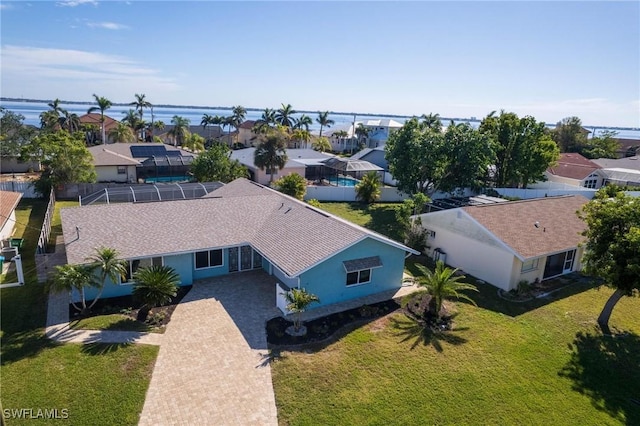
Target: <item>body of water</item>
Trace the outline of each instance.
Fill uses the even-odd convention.
[[[170,124],[172,117],[176,115],[189,119],[192,125],[200,125],[202,118],[204,114],[226,116],[231,115],[231,109],[212,108],[170,107],[159,107],[153,107],[154,121],[162,120],[165,124]],[[30,124],[36,126],[40,125],[40,114],[49,109],[46,102],[0,101],[0,106],[17,113],[22,114],[25,118],[25,124]],[[328,116],[335,122],[331,129],[347,128],[354,120],[354,114],[339,114],[333,113]],[[134,107],[126,105],[116,105],[107,110],[105,114],[116,120],[121,120],[126,112]],[[61,104],[61,107],[72,113],[80,115],[85,115],[92,104]],[[619,133],[616,137],[634,139],[640,139],[640,129],[629,129],[609,128]],[[355,120],[392,119],[403,124],[410,117],[361,115],[356,114]],[[262,115],[262,111],[249,110],[246,115],[245,120],[257,120]],[[306,112],[314,120],[310,130],[317,134],[320,127],[316,122],[317,112]],[[474,120],[456,120],[455,123],[466,122],[477,128],[481,122]],[[151,109],[145,109],[143,118],[147,121],[151,121]],[[584,126],[598,134],[602,129],[586,126]],[[448,124],[451,119],[442,117],[443,125]],[[297,119],[302,113],[294,114]],[[555,124],[549,126],[554,128]]]

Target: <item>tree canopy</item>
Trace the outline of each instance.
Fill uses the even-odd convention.
[[[587,140],[587,133],[584,131],[581,120],[577,117],[573,116],[571,117],[567,117],[558,122],[555,129],[552,132],[553,139],[557,144],[561,152],[580,152],[586,144]]]
[[[231,151],[227,146],[222,144],[215,144],[196,157],[191,165],[191,170],[196,180],[200,182],[205,182],[218,181],[226,183],[241,177],[248,177],[247,169],[237,160],[230,160]]]
[[[549,135],[543,122],[537,122],[531,115],[520,118],[514,113],[509,113],[502,111],[499,116],[495,116],[493,112],[483,119],[479,131],[490,139],[495,151],[495,159],[494,163],[495,171],[494,179],[496,187],[525,187],[529,184],[543,179],[545,170],[556,162],[559,157],[559,152],[558,148]]]
[[[618,132],[612,131],[602,131],[599,136],[595,136],[587,140],[586,144],[583,148],[580,153],[587,158],[591,159],[604,158],[617,158],[620,147],[620,143],[615,138]]]
[[[306,192],[306,179],[300,175],[296,173],[292,173],[282,177],[274,182],[274,187],[279,191],[283,193],[298,199],[302,201]]]
[[[605,334],[609,332],[608,322],[615,304],[624,296],[638,295],[640,291],[640,199],[627,195],[614,185],[610,185],[598,191],[594,199],[585,205],[579,214],[586,222],[587,228],[584,234],[587,239],[583,261],[585,272],[603,279],[605,284],[616,290],[606,303],[597,321]]]
[[[254,155],[254,162],[256,166],[262,170],[267,170],[270,176],[270,182],[273,182],[273,175],[279,170],[283,168],[288,159],[286,152],[286,140],[280,133],[282,132],[272,131],[267,135],[266,139],[257,146]]]
[[[0,113],[2,114],[0,118],[0,152],[2,156],[19,156],[23,146],[28,145],[36,133],[34,128],[23,124],[25,117],[4,108],[0,107]]]
[[[96,178],[95,168],[92,163],[93,159],[85,144],[85,136],[79,132],[71,134],[63,130],[52,133],[43,133],[34,138],[31,143],[22,147],[21,154],[22,159],[39,160],[45,169],[35,185],[37,191],[47,195],[51,188],[63,184],[70,183],[95,182]]]

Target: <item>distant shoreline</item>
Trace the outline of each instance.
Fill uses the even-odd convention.
[[[409,119],[414,116],[392,114],[347,112],[329,111],[330,114],[345,116],[372,117],[387,117],[405,119]],[[219,106],[202,106],[186,105],[164,104],[157,104],[153,107],[164,108],[191,109],[231,110],[233,107]],[[603,130],[640,131],[640,127],[601,126],[588,125],[584,124],[582,127]],[[0,97],[0,102],[20,102],[41,103],[46,104],[54,100],[32,99],[18,98]],[[480,123],[482,120],[475,117],[468,118],[462,117],[441,117],[439,118],[444,122],[452,120],[459,122],[475,122]],[[61,104],[82,105],[95,105],[95,102],[87,101],[76,101],[60,100]],[[259,112],[265,110],[262,108],[245,107],[246,111],[255,111]],[[297,110],[298,113],[310,113],[314,114],[318,112],[317,110]],[[113,106],[130,106],[130,103],[112,103]],[[554,123],[546,123],[547,128],[555,125]]]

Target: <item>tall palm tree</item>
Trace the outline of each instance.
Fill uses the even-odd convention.
[[[231,138],[230,133],[231,135],[231,130],[230,130],[233,125],[234,121],[233,116],[225,116],[227,117],[222,117],[222,121],[221,125],[224,131],[224,128],[228,129],[227,130],[227,141],[229,146],[233,145],[232,144]]]
[[[134,297],[143,303],[137,318],[140,322],[146,320],[150,310],[154,307],[168,303],[176,296],[180,280],[179,276],[174,269],[168,266],[163,266],[156,265],[138,269],[133,277],[134,281],[132,293]]]
[[[204,130],[206,131],[207,126],[214,124],[212,122],[212,121],[214,117],[210,115],[205,113],[202,117],[201,123],[200,123]],[[211,128],[209,131],[209,139],[211,139]]]
[[[124,142],[131,143],[136,142],[136,137],[132,128],[123,122],[119,122],[117,127],[111,129],[109,133],[109,137],[116,142]]]
[[[77,114],[73,113],[69,113],[68,111],[64,110],[64,117],[61,118],[62,128],[66,129],[69,133],[73,133],[79,131],[81,126],[80,118]]]
[[[309,131],[309,126],[313,124],[312,118],[306,115],[307,114],[303,114],[295,121],[294,128],[297,129],[303,129],[303,128],[307,131]]]
[[[292,288],[291,290],[283,294],[287,303],[286,309],[295,314],[294,319],[294,330],[299,332],[301,325],[301,315],[311,303],[319,303],[320,299],[315,295],[306,291],[304,288],[299,289],[297,288]]]
[[[87,308],[85,296],[85,287],[96,286],[95,277],[91,268],[85,265],[71,265],[67,264],[55,267],[55,272],[50,289],[55,292],[71,292],[75,290],[79,292],[81,297],[81,305],[80,307],[71,301],[72,306],[79,312],[86,313],[88,309]]]
[[[467,290],[478,291],[474,285],[466,283],[458,282],[466,277],[464,275],[454,276],[458,269],[452,269],[445,266],[444,262],[438,260],[435,270],[432,272],[423,265],[417,263],[416,266],[421,273],[416,277],[409,279],[418,285],[425,288],[427,293],[431,296],[428,308],[428,313],[439,319],[443,301],[450,298],[464,299],[475,305],[475,303],[470,297],[465,294],[459,292]]]
[[[273,133],[268,135],[265,141],[261,142],[256,148],[254,154],[254,162],[256,166],[262,170],[268,170],[270,177],[270,185],[273,181],[273,176],[277,170],[282,169],[285,165],[288,159],[286,152],[286,143],[284,139],[277,134]]]
[[[125,260],[119,259],[119,254],[116,249],[104,247],[95,248],[95,253],[87,258],[86,260],[92,263],[90,266],[94,271],[98,270],[100,279],[98,283],[99,289],[98,293],[93,301],[87,309],[90,310],[95,304],[102,294],[108,277],[113,283],[117,283],[120,278],[125,276],[127,271],[127,263]]]
[[[151,108],[152,104],[145,99],[146,95],[144,94],[135,94],[136,101],[129,103],[130,106],[135,106],[135,110],[136,110],[139,116],[140,120],[142,120],[143,116],[143,112],[144,108]]]
[[[56,114],[56,116],[62,116],[66,112],[60,105],[61,101],[57,98],[52,101],[52,102],[46,104],[52,109],[50,110]]]
[[[272,126],[276,124],[276,118],[275,120],[276,111],[273,109],[265,108],[260,118],[256,122],[254,126],[254,132],[264,134],[268,133]]]
[[[101,126],[101,130],[102,140],[103,144],[106,144],[106,140],[104,122],[105,121],[104,116],[104,112],[112,106],[112,102],[104,97],[100,97],[93,93],[93,96],[98,106],[90,107],[86,113],[89,114],[96,111],[100,111],[101,119],[100,118]]]
[[[334,121],[334,120],[328,118],[329,112],[330,111],[326,111],[324,112],[318,112],[318,118],[317,116],[316,121],[319,125],[320,123],[320,128],[319,137],[322,137],[322,132],[324,127],[330,128],[335,122]]]
[[[297,113],[290,104],[286,105],[282,104],[282,107],[277,110],[275,116],[275,122],[283,126],[288,128],[292,128],[295,122],[295,118],[292,116]]]
[[[369,134],[369,128],[368,128],[362,124],[364,123],[359,123],[357,127],[356,127],[354,131],[357,136],[359,144],[360,143],[364,141],[365,141]]]
[[[233,106],[232,111],[231,122],[236,131],[239,131],[239,126],[244,122],[246,114],[246,110],[244,107],[240,106]],[[236,138],[238,137],[239,133],[237,133]],[[237,138],[236,141],[237,143]]]
[[[442,129],[442,125],[439,114],[435,113],[437,114],[429,113],[431,114],[422,114],[421,119],[422,117],[423,123],[427,128],[440,132]],[[491,113],[492,114],[496,113],[495,112],[495,111]]]
[[[176,115],[174,115],[171,121],[173,128],[168,132],[174,139],[174,146],[182,145],[185,139],[189,135],[190,120],[186,118]]]

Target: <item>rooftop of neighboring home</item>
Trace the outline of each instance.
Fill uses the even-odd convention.
[[[209,125],[205,128],[200,125],[189,125],[189,133],[193,134],[197,134],[206,139],[211,138],[217,138],[225,134],[222,130],[220,126],[216,125]],[[170,124],[166,124],[162,130],[154,130],[154,135],[163,138],[168,138],[172,136],[168,133],[175,127]]]
[[[599,165],[577,153],[562,153],[556,166],[548,168],[547,172],[553,175],[563,177],[580,180],[585,178],[595,171],[601,168]]]
[[[634,153],[640,153],[640,139],[620,138],[614,138],[619,144],[618,153],[622,155],[629,155],[628,152]]]
[[[367,238],[372,238],[410,253],[418,254],[414,250],[374,232],[358,226],[275,191],[245,179],[238,179],[198,199],[145,203],[123,203],[111,205],[98,205],[61,209],[61,216],[68,263],[84,263],[87,255],[96,247],[115,247],[123,258],[131,258],[185,253],[214,248],[221,248],[241,244],[251,244],[255,250],[275,264],[290,277],[297,276],[331,256]],[[180,222],[170,223],[157,220],[171,217],[180,217]]]
[[[193,154],[180,148],[165,144],[153,143],[115,143],[92,146],[88,148],[93,157],[95,166],[139,165],[149,158],[171,157],[169,158],[187,157],[192,158]]]
[[[307,166],[322,165],[324,160],[334,157],[334,154],[320,152],[310,149],[287,149],[286,152],[288,160],[284,168],[297,168]],[[231,155],[231,159],[237,159],[242,164],[248,167],[254,168],[254,154],[256,148],[251,147],[232,151]]]
[[[97,126],[99,129],[101,126],[101,113],[90,113],[83,115],[79,117],[80,123],[85,124],[91,124]],[[117,127],[118,121],[104,114],[104,123],[105,131],[108,132],[111,128]]]
[[[604,169],[627,169],[640,171],[640,156],[634,156],[630,157],[615,159],[611,159],[603,158],[592,160],[597,165]]]
[[[586,224],[576,214],[588,200],[584,196],[572,196],[549,197],[502,203],[463,207],[462,209],[467,213],[478,223],[497,237],[508,246],[522,259],[537,257],[550,253],[561,252],[576,246],[585,240],[581,234],[586,228]]]
[[[240,129],[244,129],[251,130],[254,126],[256,122],[255,120],[247,120],[243,122],[242,122],[239,127]]]
[[[380,147],[370,148],[365,148],[354,154],[350,157],[349,158],[356,160],[362,159],[366,157],[373,152],[376,151],[384,152],[386,147],[382,146],[378,146]]]
[[[5,191],[0,190],[0,229],[4,228],[12,213],[14,211],[23,195],[19,192]]]

